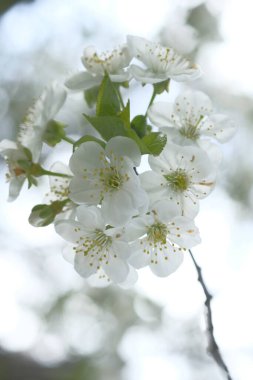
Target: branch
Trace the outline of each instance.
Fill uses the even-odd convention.
[[[203,277],[201,267],[197,263],[195,259],[191,250],[189,250],[190,255],[193,262],[198,275],[198,280],[202,288],[206,298],[205,302],[206,314],[207,332],[208,342],[208,346],[207,350],[213,358],[217,364],[226,374],[228,380],[232,380],[229,370],[220,352],[219,346],[216,342],[214,335],[214,329],[213,325],[212,316],[211,304],[212,296],[208,290]]]

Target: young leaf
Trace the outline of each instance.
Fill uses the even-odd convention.
[[[99,116],[113,116],[117,115],[120,111],[121,110],[120,101],[118,93],[118,91],[108,75],[106,73],[99,88],[98,97],[97,96],[96,115]]]
[[[130,101],[128,100],[127,104],[119,114],[119,116],[124,123],[125,127],[130,129],[131,128],[130,119]]]
[[[142,138],[146,135],[147,131],[147,127],[146,118],[144,115],[138,115],[132,120],[131,125],[131,127],[137,134],[140,138]]]
[[[93,117],[86,115],[84,115],[85,117],[95,129],[99,132],[103,139],[107,141],[113,137],[116,136],[127,136],[126,131],[123,120],[119,117],[115,116],[102,116],[98,117],[98,116]]]
[[[167,141],[167,136],[162,134],[159,132],[151,132],[151,133],[143,137],[142,141],[146,146],[149,152],[147,153],[154,155],[159,155],[162,151]]]

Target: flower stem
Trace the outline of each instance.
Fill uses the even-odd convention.
[[[43,175],[47,175],[57,177],[68,178],[72,178],[72,176],[67,174],[54,172],[43,169]]]
[[[152,105],[155,98],[157,94],[157,92],[154,86],[153,91],[153,92],[149,103],[146,111],[145,116],[147,116],[147,113],[150,106]]]
[[[75,142],[74,140],[69,137],[65,136],[61,138],[63,139],[61,140],[63,140],[73,145]]]
[[[219,367],[224,371],[227,377],[227,380],[232,380],[229,370],[223,358],[218,345],[215,339],[214,334],[214,330],[212,316],[211,301],[213,297],[208,290],[203,277],[201,268],[196,261],[191,250],[189,250],[190,255],[198,275],[198,280],[202,288],[206,298],[205,302],[206,314],[207,331],[208,341],[208,347],[207,349],[210,354]]]

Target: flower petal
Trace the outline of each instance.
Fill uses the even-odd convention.
[[[119,227],[124,225],[130,220],[132,216],[138,214],[138,210],[133,206],[131,197],[126,191],[122,190],[114,191],[115,192],[105,194],[101,207],[102,214],[106,222],[111,225]]]
[[[26,178],[23,176],[19,176],[21,177],[15,177],[10,180],[9,188],[9,192],[8,201],[14,201],[18,196],[24,183]]]
[[[88,206],[82,205],[78,207],[77,206],[76,212],[78,221],[82,224],[82,228],[88,231],[97,230],[95,229],[104,230],[105,228],[105,223],[101,215],[101,209],[100,209],[95,206]]]
[[[76,244],[77,242],[84,233],[82,229],[82,226],[77,222],[71,219],[67,220],[61,220],[56,222],[55,225],[55,231],[64,239],[72,243]]]
[[[133,162],[135,166],[139,166],[140,165],[141,157],[141,153],[139,148],[135,141],[127,137],[120,136],[116,136],[116,137],[111,138],[108,142],[105,149],[106,153],[109,157],[113,154],[119,157],[128,157]]]
[[[93,205],[99,203],[101,199],[101,194],[99,189],[95,188],[94,183],[86,181],[85,181],[81,178],[77,177],[75,177],[71,180],[69,188],[70,193],[69,194],[69,198],[74,202],[80,204],[85,203]]]
[[[82,253],[77,253],[75,256],[74,263],[74,267],[77,272],[83,277],[86,278],[90,276],[95,273],[96,273],[97,269],[97,266],[93,264],[91,265],[89,264],[91,264],[89,256],[86,256]]]
[[[115,255],[110,255],[107,262],[102,261],[102,267],[103,269],[107,275],[112,281],[116,283],[120,283],[124,281],[126,279],[129,272],[129,267],[126,262],[119,258],[118,256],[118,252],[115,252]]]
[[[74,75],[68,79],[65,83],[66,87],[72,90],[76,90],[77,91],[82,90],[86,90],[90,88],[94,87],[100,84],[102,80],[103,76],[102,75],[96,76],[93,75],[87,72],[81,72]]]
[[[210,116],[207,122],[203,128],[203,134],[214,138],[220,142],[222,143],[226,142],[233,137],[236,132],[236,126],[233,120],[232,120],[228,117],[225,115],[219,114],[215,114]]]
[[[149,255],[145,253],[142,249],[138,249],[140,250],[134,250],[134,252],[131,256],[128,261],[130,265],[132,265],[134,268],[139,269],[149,265],[150,259]]]
[[[158,254],[156,263],[151,263],[150,266],[152,272],[156,275],[160,277],[165,277],[171,274],[176,271],[181,264],[182,264],[184,257],[183,253],[177,250],[177,252],[175,252],[171,253],[166,256],[159,255]]]
[[[173,104],[166,102],[157,102],[150,107],[148,111],[148,116],[152,123],[157,126],[160,127],[176,127],[176,129],[180,122],[180,121],[179,117],[174,113],[174,109]]]

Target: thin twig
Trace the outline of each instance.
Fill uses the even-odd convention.
[[[211,304],[212,296],[208,290],[203,277],[201,267],[197,263],[195,259],[191,250],[189,250],[190,255],[193,262],[198,275],[198,280],[202,288],[206,298],[205,302],[206,312],[207,333],[208,339],[208,346],[207,350],[213,358],[217,364],[226,374],[228,380],[232,380],[229,370],[220,352],[219,346],[216,342],[214,335],[214,330],[212,318],[212,313]]]

